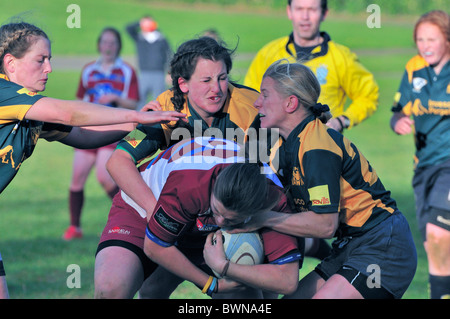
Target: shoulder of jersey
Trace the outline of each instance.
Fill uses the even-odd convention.
[[[416,55],[407,62],[406,66],[406,70],[409,72],[411,72],[419,70],[424,68],[428,66],[428,64],[422,56],[418,55]]]
[[[241,148],[238,144],[228,140],[211,137],[197,137],[190,139],[181,141],[176,144],[167,152],[162,157],[169,162],[178,162],[176,161],[184,162],[187,160],[191,161],[195,163],[199,163],[204,161],[209,162],[225,163],[238,161]],[[194,157],[200,157],[197,159]]]

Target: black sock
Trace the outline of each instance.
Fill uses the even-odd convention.
[[[80,227],[80,224],[82,209],[84,201],[84,190],[80,190],[82,191],[69,191],[69,203],[70,221],[70,225],[77,226],[75,227]]]
[[[429,274],[430,292],[430,298],[433,299],[449,299],[450,297],[450,276],[437,276]]]

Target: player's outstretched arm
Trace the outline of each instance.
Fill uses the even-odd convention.
[[[177,121],[186,117],[186,115],[178,112],[172,111],[165,112],[161,111],[144,112],[119,108],[112,108],[96,104],[72,100],[63,100],[44,97],[37,101],[28,111],[25,117],[27,119],[53,123],[63,124],[71,126],[90,126],[135,123],[151,125],[164,122]],[[127,126],[125,129],[132,131],[131,127]]]

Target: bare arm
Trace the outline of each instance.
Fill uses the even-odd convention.
[[[338,227],[339,223],[338,213],[322,214],[318,214],[312,211],[303,212],[294,214],[289,214],[274,212],[268,212],[264,223],[266,227],[272,228],[277,231],[299,237],[331,238],[333,237]]]
[[[252,231],[265,227],[270,228],[276,231],[298,237],[332,238],[334,235],[339,225],[339,213],[319,214],[312,211],[308,211],[294,214],[269,211],[270,212],[261,213],[254,215],[250,221],[245,225],[246,227],[242,229],[229,229],[228,232],[233,233]]]
[[[117,185],[141,207],[146,210],[148,216],[150,216],[156,205],[156,199],[149,187],[142,178],[131,155],[125,151],[117,149],[112,154],[106,165],[107,169],[111,176],[115,181]]]
[[[200,287],[204,287],[208,280],[209,275],[196,266],[182,253],[175,246],[165,247],[160,246],[146,237],[144,244],[144,253],[152,260],[174,274],[186,280],[188,280]]]
[[[142,112],[120,108],[114,108],[81,101],[69,100],[62,100],[45,97],[37,101],[28,111],[25,116],[26,119],[41,121],[46,122],[63,124],[71,126],[81,126],[104,125],[130,123],[153,124],[170,121],[176,121],[186,116],[177,112]],[[123,129],[127,130],[128,126]]]
[[[248,265],[242,265],[230,262],[225,276],[234,280],[253,287],[281,294],[291,294],[296,291],[299,279],[299,267],[298,262],[287,263],[282,265],[272,264]],[[226,266],[227,262],[223,247],[222,236],[216,236],[216,244],[211,243],[215,233],[210,233],[207,238],[204,248],[204,254],[205,260],[209,267],[218,273],[222,273]]]

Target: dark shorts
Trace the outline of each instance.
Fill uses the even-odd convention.
[[[331,255],[322,261],[317,267],[315,271],[326,280],[336,273],[343,275],[365,298],[401,298],[409,286],[414,276],[417,265],[417,256],[409,225],[405,217],[400,212],[396,212],[381,223],[359,237],[344,237],[333,242]],[[346,274],[350,272],[355,274],[352,279]]]
[[[412,182],[414,190],[416,207],[416,214],[419,227],[423,240],[426,241],[426,224],[430,223],[450,231],[450,160],[441,164],[421,169],[416,171]]]

